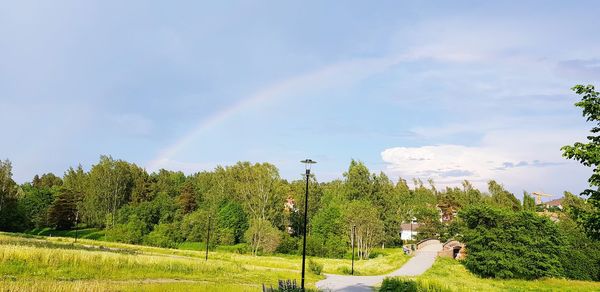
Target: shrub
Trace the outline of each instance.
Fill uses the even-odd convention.
[[[392,292],[413,292],[419,291],[417,283],[411,280],[405,280],[400,278],[396,278],[386,277],[383,281],[379,291]]]
[[[279,245],[276,250],[277,253],[290,254],[299,254],[299,249],[302,245],[300,243],[301,238],[299,237],[293,237],[289,235],[285,234],[283,234]]]
[[[130,215],[128,223],[124,224],[117,224],[110,228],[106,230],[106,239],[110,241],[138,244],[142,242],[143,237],[145,233],[145,224],[135,215]]]
[[[310,258],[308,262],[309,270],[316,275],[320,275],[323,269],[323,264],[317,262],[312,260]]]
[[[245,234],[246,241],[250,244],[251,250],[253,255],[257,255],[259,253],[270,253],[274,252],[277,248],[280,242],[281,238],[281,232],[268,221],[263,219],[252,219],[250,223],[249,227]]]
[[[171,224],[160,224],[155,226],[154,230],[145,237],[144,242],[149,245],[168,248],[177,248],[178,244],[184,240],[176,227]]]
[[[351,266],[342,266],[337,269],[337,270],[339,273],[347,275],[351,275],[352,274],[352,270]],[[360,275],[360,274],[355,268],[354,271],[354,275]]]
[[[460,214],[466,225],[464,240],[468,248],[468,255],[465,261],[465,266],[471,271],[479,276],[491,278],[509,278],[532,279],[547,277],[558,276],[562,274],[562,268],[559,259],[563,246],[563,242],[556,225],[547,218],[538,215],[532,212],[522,211],[513,211],[485,206],[475,206],[463,210]]]

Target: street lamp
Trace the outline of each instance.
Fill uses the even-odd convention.
[[[309,180],[311,165],[317,162],[310,159],[306,159],[300,162],[305,164],[306,174],[306,185],[305,196],[304,215],[304,219],[303,242],[303,248],[302,267],[302,271],[301,290],[304,291],[305,275],[305,269],[306,247],[307,225],[308,198],[309,192]]]

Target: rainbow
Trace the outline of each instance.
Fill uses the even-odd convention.
[[[358,59],[326,66],[318,70],[290,78],[270,86],[236,102],[228,107],[216,112],[208,117],[200,121],[199,124],[178,140],[161,151],[158,156],[153,159],[147,164],[147,168],[151,171],[155,171],[167,165],[171,158],[177,154],[198,136],[226,120],[249,108],[263,104],[272,100],[290,93],[296,93],[304,91],[308,88],[313,88],[342,82],[345,83],[359,80],[406,60],[406,55],[381,58]]]

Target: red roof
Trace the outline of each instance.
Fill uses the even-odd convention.
[[[564,198],[558,198],[560,199],[555,199],[544,203],[545,205],[552,206],[561,206],[562,204],[562,202]]]

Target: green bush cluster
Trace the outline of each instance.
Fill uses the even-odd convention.
[[[411,280],[407,280],[396,277],[386,277],[383,281],[381,286],[379,290],[381,292],[416,292],[420,290],[416,282]]]
[[[600,244],[586,236],[584,230],[565,214],[561,216],[559,223],[554,223],[546,217],[527,211],[513,211],[485,206],[475,206],[461,211],[460,216],[465,225],[464,236],[464,241],[468,249],[468,255],[464,263],[470,271],[482,277],[512,279],[534,279],[546,277],[563,277],[584,280],[599,280],[600,274]]]
[[[319,263],[311,259],[309,259],[308,264],[309,269],[312,273],[316,275],[320,275],[323,269],[323,264],[321,263]]]

